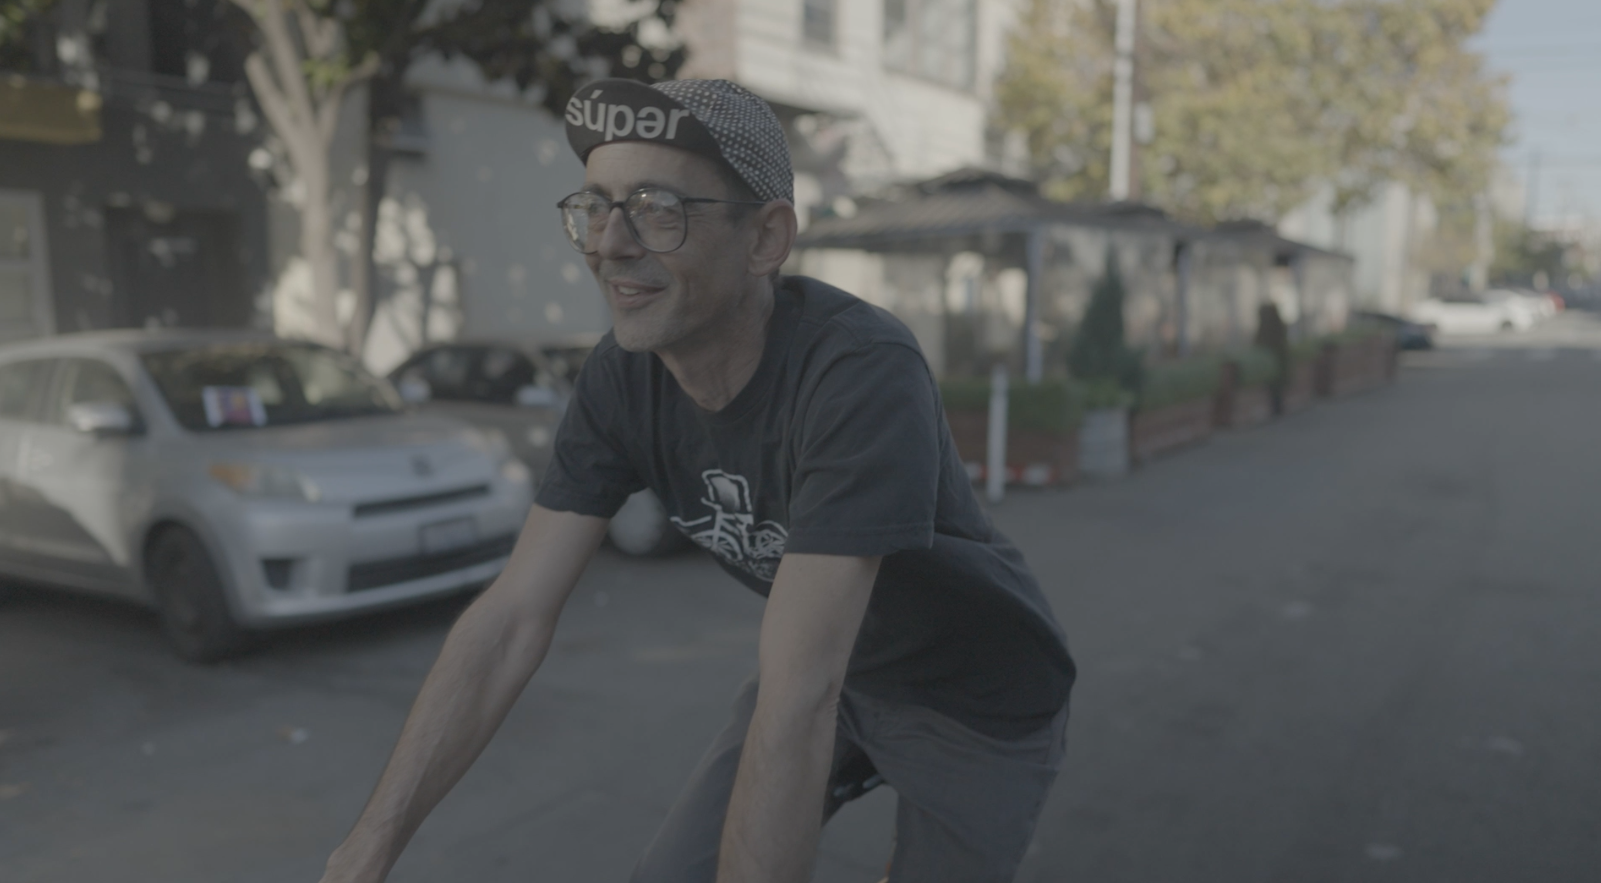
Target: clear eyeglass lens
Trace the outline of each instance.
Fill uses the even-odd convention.
[[[648,188],[631,194],[623,206],[629,224],[641,245],[650,250],[661,252],[671,251],[683,245],[687,226],[684,203],[670,191]],[[601,194],[581,193],[569,197],[562,205],[564,227],[572,243],[582,252],[591,254],[595,251],[612,215],[612,203]]]
[[[683,204],[675,194],[664,190],[646,189],[630,195],[626,207],[628,216],[645,247],[654,251],[670,251],[682,245],[686,223]]]

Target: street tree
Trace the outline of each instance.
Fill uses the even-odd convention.
[[[585,5],[555,0],[458,0],[446,4],[419,0],[231,0],[251,13],[262,34],[262,50],[255,55],[250,79],[273,129],[284,143],[302,190],[328,203],[328,151],[343,94],[358,84],[365,89],[364,164],[358,246],[352,281],[353,304],[346,323],[335,322],[346,348],[361,353],[376,307],[376,275],[373,252],[395,136],[406,112],[408,72],[423,58],[467,59],[488,82],[510,82],[557,116],[579,83],[608,74],[649,81],[671,78],[684,61],[684,51],[668,38],[676,6],[675,0],[653,0],[632,4],[633,17],[613,26],[597,25],[584,14]],[[331,315],[338,288],[321,277],[315,282],[320,315]],[[323,228],[323,250],[329,249],[331,228]],[[279,97],[279,112],[267,109]],[[310,247],[303,231],[302,248]]]
[[[37,27],[47,13],[57,4],[59,0],[0,0],[0,70],[14,71],[31,70],[37,65],[39,35]]]
[[[345,346],[349,341],[339,314],[339,255],[334,242],[335,218],[330,155],[345,95],[350,88],[372,73],[377,65],[367,61],[350,65],[337,23],[317,15],[309,3],[302,0],[232,0],[250,15],[260,32],[261,47],[246,59],[245,74],[286,161],[279,166],[281,191],[299,214],[299,257],[305,266],[304,302],[296,306],[301,318],[294,332],[333,346]]]
[[[1468,198],[1484,189],[1509,119],[1503,84],[1465,44],[1480,29],[1495,0],[1140,0],[1139,92],[1151,108],[1156,126],[1141,150],[1137,181],[1143,198],[1199,222],[1241,217],[1273,221],[1324,186],[1332,187],[1337,212],[1362,203],[1382,181],[1400,181],[1443,200]],[[1113,34],[1116,13],[1114,0],[1030,0],[1010,41],[1009,61],[997,84],[997,127],[1023,135],[1035,173],[1055,197],[1098,200],[1107,189],[1112,113]]]

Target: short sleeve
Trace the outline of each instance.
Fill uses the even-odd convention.
[[[625,412],[624,391],[620,380],[602,358],[590,357],[576,381],[574,393],[556,433],[553,455],[536,495],[536,503],[548,509],[606,518],[613,517],[630,495],[646,487],[630,459],[620,433],[616,431],[617,415]]]
[[[824,371],[806,403],[796,440],[795,470],[790,493],[788,552],[808,554],[875,556],[932,546],[939,476],[939,411],[934,383],[922,355],[916,349],[899,343],[873,343],[833,361]]]

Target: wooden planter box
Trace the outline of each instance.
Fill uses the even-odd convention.
[[[1007,483],[1034,486],[1064,486],[1078,481],[1078,431],[1076,426],[1062,433],[1012,428],[1007,433]],[[973,481],[984,481],[988,457],[988,432],[989,416],[987,411],[947,411],[947,417],[958,452]]]
[[[1326,345],[1319,360],[1318,394],[1327,397],[1341,397],[1369,390],[1386,384],[1394,377],[1396,361],[1395,344],[1388,336],[1374,336],[1366,340]]]
[[[1282,413],[1287,414],[1296,413],[1309,407],[1313,404],[1316,394],[1316,380],[1321,358],[1312,360],[1292,362],[1282,398]]]
[[[1258,425],[1271,419],[1273,415],[1272,392],[1265,386],[1239,388],[1239,369],[1237,363],[1229,362],[1223,365],[1220,387],[1214,398],[1213,423],[1215,427],[1238,429]]]
[[[1212,434],[1215,403],[1211,397],[1149,410],[1138,410],[1131,416],[1130,435],[1131,459],[1138,464],[1168,451],[1203,441]]]

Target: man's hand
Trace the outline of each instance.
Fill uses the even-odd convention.
[[[322,883],[380,883],[429,812],[459,780],[486,745],[545,656],[562,607],[605,533],[605,519],[551,511],[535,506],[504,572],[464,613],[452,629],[411,710],[391,759],[354,829],[329,860]]]
[[[835,741],[838,697],[881,559],[793,554],[784,556],[772,587],[761,626],[757,701],[737,773],[720,849],[717,883],[805,883],[810,880],[820,833],[824,798]]]

